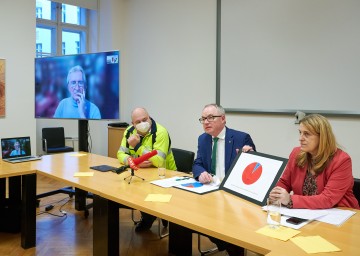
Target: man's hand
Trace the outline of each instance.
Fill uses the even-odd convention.
[[[78,92],[76,95],[76,100],[78,107],[78,111],[81,118],[86,118],[85,111],[85,90],[81,91],[83,92]]]
[[[142,168],[146,168],[153,167],[152,162],[148,160],[145,161],[139,164],[139,167]]]
[[[199,182],[203,183],[204,184],[210,183],[212,180],[212,175],[210,174],[206,171],[205,171],[201,173],[199,177]]]
[[[251,146],[247,145],[245,145],[244,147],[243,145],[242,152],[246,152],[253,151],[253,148]]]
[[[129,136],[128,140],[127,140],[130,146],[133,148],[140,142],[140,136],[138,134],[134,134],[134,135]]]

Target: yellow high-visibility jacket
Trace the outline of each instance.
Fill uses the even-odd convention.
[[[128,163],[127,159],[131,156],[131,157],[135,158],[145,154],[153,150],[157,150],[157,154],[149,159],[155,167],[158,167],[160,162],[166,160],[166,169],[171,170],[175,170],[177,169],[172,151],[171,150],[171,140],[167,130],[161,125],[157,123],[151,118],[152,123],[150,131],[143,138],[140,134],[140,143],[133,148],[129,146],[127,140],[132,134],[138,134],[134,126],[130,126],[125,130],[123,138],[119,149],[117,153],[117,157],[121,164],[127,165]]]

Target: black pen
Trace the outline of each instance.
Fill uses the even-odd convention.
[[[185,177],[176,179],[175,181],[179,181],[186,180],[190,179],[192,177],[187,176]]]

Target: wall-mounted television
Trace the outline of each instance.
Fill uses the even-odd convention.
[[[35,118],[44,118],[88,120],[107,120],[120,119],[120,76],[119,78],[120,55],[119,51],[110,51],[108,52],[91,53],[85,54],[67,55],[52,57],[35,58]]]

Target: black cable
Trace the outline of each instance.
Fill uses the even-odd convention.
[[[69,197],[65,197],[67,198],[64,198],[54,203],[50,203],[45,205],[47,207],[57,203],[59,203],[64,200],[67,199],[69,199],[59,207],[59,212],[63,214],[61,215],[55,214],[48,211],[43,211],[38,213],[37,215],[46,214],[47,214],[58,217],[65,217],[66,219],[67,215],[67,212],[62,210],[62,207],[66,205],[69,202],[73,201],[73,199]],[[51,210],[54,208],[49,209]]]
[[[43,205],[39,205],[39,207],[43,207],[46,206],[44,207],[51,205],[59,203],[62,201],[70,198],[70,196],[68,197],[66,197],[57,201],[54,201]]]

